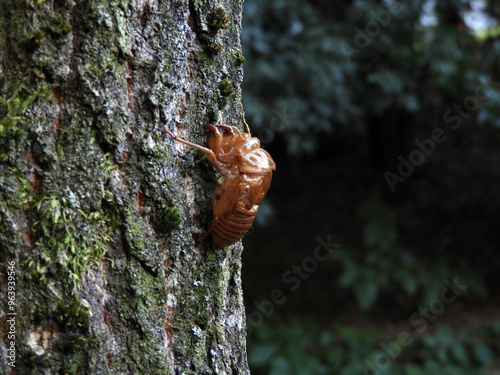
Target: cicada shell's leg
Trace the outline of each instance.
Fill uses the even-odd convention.
[[[218,125],[209,124],[204,126],[205,133],[213,132],[215,134],[219,134],[218,127]]]
[[[215,217],[209,229],[202,235],[195,240],[195,245],[198,246],[212,233],[212,229],[216,220],[216,218]]]
[[[216,156],[213,151],[208,148],[190,142],[182,139],[176,136],[167,129],[164,130],[176,141],[199,150],[205,153],[207,156],[212,165],[216,166],[218,165]]]
[[[214,125],[218,128],[226,131],[231,134],[235,133],[233,131],[233,127],[231,126],[220,124],[216,124],[218,125]]]
[[[246,129],[247,132],[250,136],[251,134],[248,124],[247,124],[245,120],[244,122]]]
[[[227,132],[230,134],[234,134],[234,132],[233,130],[235,127],[227,125],[221,124],[209,124],[204,126],[206,132],[211,131],[215,134],[221,134],[219,131],[219,129]]]
[[[221,155],[222,145],[222,141],[223,137],[221,133],[219,131],[217,125],[207,124],[209,125],[204,126],[205,133],[209,134],[207,142],[208,147],[213,151],[217,157],[220,153]]]

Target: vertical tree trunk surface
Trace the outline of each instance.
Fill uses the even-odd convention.
[[[176,143],[164,132],[165,128],[192,142],[204,144],[203,126],[211,122],[243,126],[240,84],[243,76],[240,37],[242,4],[240,0],[108,0],[0,0],[0,324],[3,333],[0,342],[0,374],[249,374],[245,345],[245,322],[240,277],[242,244],[214,251],[208,242],[196,248],[192,237],[201,234],[210,226],[214,171],[201,152]]]

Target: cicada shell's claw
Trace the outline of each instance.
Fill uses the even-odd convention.
[[[216,125],[210,124],[204,126],[204,130],[205,134],[217,134],[218,132]]]

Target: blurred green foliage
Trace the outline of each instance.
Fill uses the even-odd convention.
[[[243,100],[249,124],[274,157],[278,167],[265,207],[265,225],[246,238],[244,281],[249,312],[256,311],[254,302],[269,299],[270,291],[277,288],[284,292],[286,303],[273,307],[274,314],[254,330],[247,343],[252,374],[290,375],[295,374],[384,374],[388,375],[453,374],[487,375],[500,374],[500,326],[484,307],[498,304],[497,272],[500,262],[498,255],[500,202],[496,198],[500,189],[500,64],[500,6],[491,0],[400,1],[248,0],[244,4],[243,49],[246,60]],[[281,276],[312,254],[309,239],[331,232],[343,246],[313,272],[302,277],[299,290],[289,291]],[[436,127],[442,129],[446,137],[392,194],[383,177],[384,170],[396,171],[400,160],[417,148],[415,141],[429,138]],[[428,320],[422,333],[410,321],[412,314],[440,298],[445,280],[468,286],[465,292],[434,321]],[[394,341],[402,331],[410,332],[412,342],[384,367],[371,372],[365,366],[380,360],[381,344]],[[484,21],[482,26],[473,28],[468,22],[472,13]]]
[[[430,301],[440,296],[440,292],[443,288],[443,280],[452,275],[468,288],[477,297],[484,298],[488,296],[487,289],[480,277],[464,262],[454,264],[448,261],[445,257],[428,259],[416,257],[414,252],[407,248],[398,241],[398,235],[396,223],[396,212],[385,205],[378,199],[373,198],[360,203],[357,212],[360,217],[365,220],[364,229],[364,245],[361,249],[351,248],[333,254],[332,260],[340,265],[341,271],[337,284],[341,288],[351,288],[360,309],[367,310],[375,304],[379,291],[388,295],[397,295],[401,298],[406,299],[406,304],[411,303],[419,290],[421,302]],[[433,277],[429,277],[428,272],[432,269]]]
[[[380,329],[375,326],[364,326],[363,330],[347,325],[337,325],[318,328],[314,322],[296,320],[289,323],[284,323],[276,319],[265,325],[258,331],[258,338],[250,338],[249,362],[254,374],[286,375],[341,375],[364,374],[389,375],[482,375],[495,374],[494,367],[498,368],[500,351],[500,323],[487,324],[472,328],[459,329],[455,333],[446,328],[440,328],[426,335],[418,335],[411,331],[409,326],[403,327],[393,327],[393,334],[384,338]],[[397,337],[402,334],[408,334],[403,346]]]
[[[484,37],[486,31],[472,31],[459,19],[446,20],[432,26],[420,24],[425,4],[430,2],[424,0],[379,2],[364,0],[331,3],[323,0],[252,0],[245,3],[242,39],[246,59],[243,102],[250,121],[256,128],[268,128],[272,131],[282,133],[291,154],[312,153],[318,148],[318,139],[322,134],[334,132],[337,127],[358,127],[367,132],[368,118],[382,115],[386,112],[397,110],[410,113],[417,120],[422,120],[431,113],[437,114],[433,126],[442,122],[443,107],[461,102],[474,92],[477,86],[491,75],[496,83],[500,81],[498,59],[500,52],[500,40],[495,37]],[[489,99],[473,114],[483,126],[500,127],[500,92],[496,90],[488,93]],[[469,1],[445,1],[444,10],[438,7],[434,12],[459,16],[470,8]],[[276,111],[289,113],[291,118],[277,126]],[[409,125],[402,123],[396,126],[404,127]]]

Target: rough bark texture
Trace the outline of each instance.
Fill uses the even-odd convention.
[[[209,122],[243,126],[240,85],[242,78],[240,36],[242,4],[240,0],[108,0],[0,0],[0,299],[0,323],[5,331],[0,344],[0,373],[9,374],[248,374],[245,345],[245,326],[240,275],[241,243],[214,252],[208,243],[194,247],[193,235],[202,234],[210,224],[214,172],[201,152],[176,144],[164,133],[164,127],[193,142],[204,144],[202,127]],[[15,367],[9,367],[10,329],[9,312],[15,314]],[[15,272],[15,305],[7,305],[7,280],[10,270]]]

